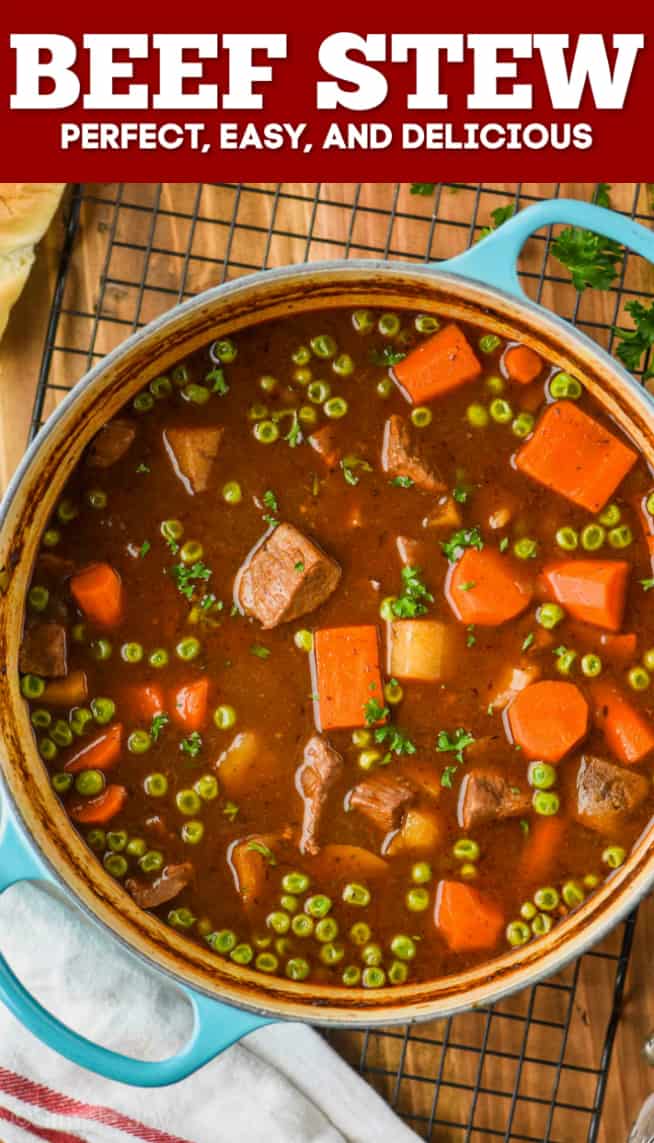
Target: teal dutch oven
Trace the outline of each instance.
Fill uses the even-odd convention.
[[[135,391],[193,350],[218,337],[264,320],[318,308],[358,305],[410,308],[482,324],[485,329],[529,344],[561,368],[583,377],[588,388],[654,466],[654,410],[648,393],[604,351],[562,319],[528,300],[520,287],[515,263],[529,235],[553,223],[566,223],[601,233],[654,262],[654,235],[636,223],[606,209],[571,200],[553,200],[528,207],[462,256],[436,266],[365,260],[318,263],[255,274],[201,294],[142,329],[92,369],[64,401],[30,447],[6,495],[0,514],[0,647],[1,823],[0,830],[0,890],[23,880],[50,883],[72,900],[96,925],[184,992],[194,1011],[191,1039],[176,1056],[157,1062],[135,1060],[101,1047],[66,1027],[31,996],[4,959],[0,958],[0,997],[20,1021],[46,1044],[76,1063],[114,1080],[141,1086],[167,1085],[183,1079],[250,1031],[272,1021],[291,1020],[346,1027],[434,1019],[495,1000],[555,972],[605,935],[654,884],[654,824],[644,833],[629,858],[586,902],[542,939],[452,977],[372,992],[274,979],[219,959],[140,909],[103,868],[76,833],[53,792],[35,747],[25,706],[18,689],[18,657],[26,591],[39,540],[62,487],[90,439]]]

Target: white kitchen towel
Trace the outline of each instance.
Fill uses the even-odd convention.
[[[141,1090],[100,1078],[72,1064],[36,1041],[0,1003],[0,1141],[11,1143],[232,1143],[416,1143],[416,1137],[314,1030],[299,1024],[276,1024],[259,1029],[189,1078],[169,1088]],[[161,977],[151,973],[57,895],[37,886],[21,883],[0,896],[0,948],[21,980],[45,1006],[76,1030],[106,1046],[143,1059],[164,1058],[186,1041],[192,1020],[184,997]]]

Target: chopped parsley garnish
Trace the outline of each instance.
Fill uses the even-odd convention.
[[[647,306],[635,299],[626,303],[625,309],[634,320],[634,328],[613,327],[613,332],[621,339],[616,351],[617,355],[627,369],[634,372],[639,369],[643,356],[649,351],[654,344],[654,302]],[[643,381],[654,377],[654,363],[650,362],[643,372]]]
[[[554,649],[552,653],[556,658],[560,658],[565,655],[569,654],[569,649],[564,645],[560,645]]]
[[[599,182],[597,185],[594,198],[597,205],[611,209],[611,204],[610,193],[612,188],[611,184]]]
[[[483,550],[484,545],[478,525],[471,528],[464,528],[457,531],[451,536],[449,540],[441,542],[441,548],[450,563],[455,563],[461,556],[464,550],[468,548],[474,548],[479,551]]]
[[[410,186],[410,193],[413,195],[425,196],[426,197],[433,194],[438,183],[412,183]]]
[[[269,514],[264,514],[262,518],[265,523],[272,529],[277,528],[279,524],[279,520],[275,517]]]
[[[269,865],[274,866],[278,863],[277,862],[274,854],[266,844],[258,840],[252,839],[247,844],[247,849],[250,851],[256,852],[266,859]]]
[[[305,570],[305,566],[304,562],[300,560],[300,561],[296,562],[294,566],[294,570],[299,573],[303,572]]]
[[[471,490],[469,488],[458,485],[453,489],[452,493],[454,500],[458,503],[465,504],[468,500],[471,494]]]
[[[275,493],[271,490],[266,490],[263,495],[262,499],[264,506],[274,512],[278,511],[278,502]]]
[[[135,470],[137,474],[146,474],[151,471],[149,466],[144,463],[140,463]]]
[[[203,596],[199,603],[200,609],[205,612],[215,607],[216,610],[222,610],[224,605],[222,601],[218,600],[214,593],[208,593]]]
[[[639,580],[639,582],[645,592],[651,591],[654,587],[654,577]]]
[[[459,590],[466,592],[472,590],[476,585],[476,581],[467,581],[459,585]]]
[[[240,616],[243,614],[236,603],[233,603],[230,609],[230,617],[235,617]]]
[[[391,724],[375,728],[374,735],[375,742],[379,744],[386,744],[388,749],[383,762],[389,762],[393,753],[398,756],[403,755],[413,755],[416,751],[416,746],[406,732],[393,725]]]
[[[478,241],[488,236],[511,218],[514,216],[516,208],[514,203],[510,203],[503,206],[498,207],[491,211],[491,217],[492,221],[490,225],[482,229],[479,236]]]
[[[211,577],[212,573],[211,569],[205,565],[203,561],[199,560],[190,565],[186,565],[182,563],[174,565],[171,570],[171,574],[175,580],[179,592],[189,601],[193,599],[196,584],[194,581],[206,581]]]
[[[530,831],[530,822],[526,819],[520,819],[519,825],[522,832],[526,837]]]
[[[412,478],[405,476],[400,475],[395,477],[391,480],[389,482],[392,486],[405,488],[409,488],[413,486],[414,482]]]
[[[500,541],[499,548],[499,552],[503,553],[508,549],[509,545],[509,538],[505,537]]]
[[[150,729],[150,736],[153,742],[157,742],[162,731],[169,722],[169,716],[163,712],[153,716]]]
[[[284,440],[288,443],[290,448],[295,448],[303,442],[303,438],[297,414],[294,410],[291,427],[288,433],[284,436]]]
[[[196,730],[191,733],[188,737],[180,741],[180,750],[184,753],[191,757],[196,757],[199,753],[203,745],[202,738],[199,732]]]
[[[469,624],[466,628],[467,635],[466,638],[466,646],[469,648],[473,647],[476,643],[476,637],[474,633],[475,629],[475,624]]]
[[[441,777],[441,785],[447,788],[452,788],[453,780],[458,767],[464,763],[464,752],[467,747],[473,744],[475,740],[473,735],[463,728],[457,728],[451,735],[448,731],[442,730],[437,734],[436,751],[443,753],[453,753],[455,762],[444,768]]]
[[[617,242],[588,230],[575,227],[570,227],[563,230],[552,243],[551,252],[559,262],[568,269],[574,286],[580,293],[589,286],[601,289],[609,289],[618,272],[617,265],[623,261],[623,249]]]
[[[372,698],[364,704],[364,714],[366,725],[372,725],[382,721],[389,717],[390,711],[387,706],[382,706],[376,699]]]
[[[340,460],[340,466],[342,470],[345,481],[352,486],[358,485],[360,478],[354,470],[358,469],[362,472],[372,472],[372,466],[364,459],[354,455],[349,455]]]
[[[530,632],[525,638],[523,642],[521,647],[522,651],[528,650],[534,642],[535,636],[533,632]]]
[[[402,568],[401,574],[403,587],[401,595],[394,599],[391,605],[392,613],[399,618],[414,618],[425,613],[427,609],[426,604],[433,602],[433,596],[428,590],[422,578],[421,569],[411,565],[407,565]]]
[[[258,644],[252,644],[250,648],[250,653],[256,657],[265,660],[269,658],[271,654],[271,650],[266,646]]]
[[[229,386],[225,380],[223,370],[217,367],[206,374],[205,380],[212,382],[212,387],[211,391],[221,396],[226,395],[229,391]]]
[[[227,801],[223,808],[223,814],[227,817],[230,822],[233,822],[239,813],[239,807],[234,801]]]
[[[395,349],[393,346],[387,345],[382,350],[376,349],[370,349],[369,358],[372,364],[381,367],[390,367],[400,362],[405,359],[407,355],[407,351]]]
[[[139,549],[139,555],[142,559],[146,556],[151,549],[151,543],[147,539],[144,540]]]

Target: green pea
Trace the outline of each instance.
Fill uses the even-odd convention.
[[[110,853],[105,855],[103,862],[105,869],[113,876],[118,879],[122,879],[128,871],[129,866],[125,857],[120,854]]]
[[[88,726],[93,720],[93,715],[90,709],[83,707],[76,707],[71,710],[69,717],[70,726],[74,734],[80,737],[84,734]]]
[[[622,549],[628,547],[633,542],[633,534],[631,528],[626,525],[622,525],[611,528],[608,534],[608,540],[611,547],[618,549]]]
[[[633,690],[640,691],[646,690],[650,686],[651,677],[649,673],[644,667],[636,666],[629,671],[627,677],[629,685]]]
[[[87,835],[86,840],[89,847],[95,852],[100,852],[105,850],[106,846],[106,836],[105,831],[99,828],[93,828]]]
[[[135,411],[139,413],[144,413],[150,411],[154,406],[154,398],[150,392],[143,391],[134,398],[132,405]]]
[[[353,924],[349,931],[349,935],[350,939],[355,945],[362,946],[366,945],[369,941],[371,936],[371,928],[366,922],[360,921]]]
[[[490,416],[496,423],[505,424],[512,420],[513,416],[513,411],[509,403],[505,400],[498,397],[493,400],[489,407]]]
[[[205,917],[199,920],[196,924],[196,931],[199,936],[206,937],[211,932],[213,927],[210,919]]]
[[[105,725],[111,722],[114,717],[116,710],[116,706],[112,699],[105,697],[98,697],[91,700],[90,707],[95,722],[99,725]]]
[[[536,936],[540,936],[544,935],[550,931],[553,925],[552,917],[543,913],[539,913],[534,919],[531,925],[532,933]]]
[[[192,564],[202,559],[204,552],[203,546],[199,541],[189,540],[183,544],[180,550],[179,555],[182,562],[186,564]]]
[[[355,366],[352,358],[349,354],[345,353],[335,358],[332,364],[333,371],[339,376],[346,377],[351,375],[354,371]]]
[[[459,875],[465,879],[472,879],[476,878],[478,874],[478,870],[476,865],[470,862],[463,863],[459,870]]]
[[[47,762],[53,761],[57,756],[58,752],[58,748],[54,742],[49,738],[45,737],[39,741],[39,751],[43,759]]]
[[[409,910],[413,912],[421,912],[427,909],[429,906],[430,899],[428,890],[422,887],[414,887],[409,890],[405,897],[405,902]]]
[[[370,942],[364,946],[361,953],[361,957],[364,964],[369,965],[378,965],[382,963],[383,957],[381,946],[375,942]]]
[[[374,314],[369,310],[362,309],[352,312],[352,325],[356,332],[360,334],[369,334],[372,330],[374,326]]]
[[[400,704],[404,696],[404,691],[401,685],[394,679],[392,679],[384,685],[384,697],[386,702],[391,706]]]
[[[559,812],[560,804],[560,800],[558,795],[554,791],[536,790],[532,798],[532,804],[536,813],[543,816],[552,816]]]
[[[331,419],[340,419],[346,415],[348,411],[348,403],[344,398],[336,396],[331,398],[324,403],[323,410],[326,416]]]
[[[376,391],[378,396],[383,399],[388,399],[391,395],[394,389],[393,381],[388,377],[384,377],[377,382],[376,387]]]
[[[242,499],[242,490],[240,484],[236,481],[229,481],[223,486],[222,495],[226,503],[233,505],[240,503]]]
[[[343,944],[339,942],[329,942],[324,944],[320,949],[319,955],[322,962],[327,965],[332,965],[338,963],[345,958],[345,948]]]
[[[168,652],[162,648],[157,648],[151,652],[148,658],[149,665],[156,669],[161,669],[167,665],[169,660]]]
[[[212,949],[216,952],[224,955],[231,952],[237,946],[237,936],[233,931],[225,929],[226,930],[215,931],[207,935],[205,939]]]
[[[371,731],[362,728],[358,728],[352,731],[351,738],[352,743],[357,747],[368,747],[373,741],[373,737]]]
[[[533,920],[537,913],[536,907],[532,901],[525,901],[520,908],[520,913],[522,918],[527,921]]]
[[[507,927],[506,932],[506,937],[509,944],[513,947],[518,947],[527,943],[531,937],[531,931],[528,924],[521,920],[511,922]]]
[[[260,402],[256,402],[248,409],[248,419],[254,422],[261,421],[268,417],[269,410],[266,404]],[[297,371],[301,373],[305,371]]]
[[[51,776],[51,784],[56,793],[62,795],[69,791],[73,783],[73,775],[61,772]]]
[[[585,898],[584,890],[578,882],[574,881],[568,881],[562,886],[561,895],[564,902],[569,908],[574,908],[581,904]]]
[[[182,789],[176,793],[176,804],[179,811],[185,815],[190,816],[198,813],[201,808],[201,800],[197,793],[192,789]]]
[[[529,764],[528,773],[528,780],[531,786],[540,790],[548,790],[556,784],[557,778],[557,773],[554,767],[547,763],[543,762],[533,762]]]
[[[64,498],[57,507],[57,518],[63,523],[69,523],[79,515],[79,509],[70,498]]]
[[[126,852],[130,857],[134,857],[138,859],[142,858],[147,853],[147,844],[145,840],[138,837],[136,837],[129,840],[126,847]]]
[[[624,847],[613,845],[606,848],[602,854],[602,859],[603,863],[613,869],[617,869],[623,864],[626,859],[626,852]]]
[[[111,657],[113,649],[111,642],[103,637],[92,642],[90,646],[91,653],[96,660],[100,662],[106,661]]]
[[[259,386],[265,394],[270,394],[275,393],[279,386],[278,379],[271,375],[265,374],[259,380]]]
[[[318,413],[314,407],[306,405],[302,405],[298,411],[298,418],[301,423],[306,426],[312,427],[316,425],[318,420]]]
[[[87,492],[86,497],[87,504],[94,510],[102,510],[107,507],[108,499],[106,492],[100,489],[92,489]]]
[[[587,677],[596,677],[602,672],[602,660],[595,654],[589,653],[582,656],[580,663],[583,674]]]
[[[315,938],[321,942],[325,943],[334,941],[339,931],[338,922],[332,917],[325,917],[318,921],[315,927]]]
[[[209,389],[205,385],[189,382],[181,391],[182,398],[189,402],[198,406],[203,406],[209,401],[211,394]]]
[[[609,503],[603,510],[598,517],[601,524],[611,528],[620,523],[621,517],[621,509],[616,503]]]
[[[581,545],[587,551],[595,551],[600,549],[604,544],[606,537],[606,530],[599,524],[593,523],[584,527],[581,533]]]
[[[432,412],[427,406],[416,406],[411,413],[411,423],[417,428],[426,428],[432,421]]]
[[[223,364],[231,364],[235,359],[237,355],[237,348],[234,342],[229,338],[223,338],[214,342],[211,348],[211,353],[212,357],[216,358]]]
[[[185,844],[196,845],[202,841],[205,830],[204,824],[200,821],[193,819],[184,823],[181,829],[180,834],[182,840]]]
[[[280,903],[283,909],[292,914],[297,912],[299,905],[299,900],[295,895],[286,894],[281,896]]]
[[[429,882],[432,878],[432,869],[429,863],[425,861],[420,861],[413,864],[411,870],[411,879],[416,884],[423,884]]]
[[[559,905],[560,899],[559,893],[555,888],[547,886],[537,889],[534,894],[534,903],[540,911],[551,912]]]
[[[591,890],[597,887],[600,883],[601,879],[598,875],[594,874],[589,874],[584,876],[583,882],[585,887]]]
[[[172,381],[177,387],[181,387],[189,380],[189,373],[185,364],[181,363],[173,368],[171,372]]]
[[[556,603],[544,603],[537,609],[536,616],[537,622],[543,627],[548,630],[555,628],[565,617],[565,610]]]
[[[317,919],[325,916],[330,912],[332,905],[331,899],[327,896],[322,894],[316,894],[306,898],[304,906],[305,912]]]
[[[650,672],[654,672],[654,648],[651,648],[644,652],[643,659],[643,664],[646,669]],[[32,716],[32,720],[34,720],[34,713]]]
[[[201,650],[201,643],[197,638],[190,636],[183,639],[176,645],[175,652],[178,657],[184,661],[190,661],[196,658],[199,654]]]
[[[370,904],[371,896],[369,889],[364,885],[357,883],[348,883],[344,888],[342,894],[343,901],[351,905],[365,907]]]
[[[534,429],[535,419],[532,414],[523,411],[519,413],[517,417],[513,420],[511,428],[514,435],[519,438],[523,439],[529,436]]]
[[[395,957],[403,961],[412,960],[416,954],[416,945],[414,940],[409,936],[402,934],[398,934],[392,938],[390,946],[391,950]]]
[[[292,362],[297,365],[307,365],[311,359],[311,351],[308,346],[301,345],[295,349],[291,355]]]
[[[488,334],[482,336],[479,340],[478,344],[481,352],[487,354],[493,353],[501,344],[501,339],[496,335]]]
[[[505,383],[502,377],[498,375],[492,375],[487,377],[485,383],[487,389],[495,395],[499,395],[503,393],[505,389]]]
[[[144,789],[147,795],[153,797],[162,797],[168,792],[168,780],[164,774],[154,772],[148,775],[144,780]]]
[[[343,984],[347,987],[353,987],[359,984],[361,976],[361,971],[359,967],[354,965],[348,965],[343,970],[341,978]]]
[[[282,886],[285,892],[296,894],[300,894],[306,891],[310,887],[311,881],[310,877],[306,873],[293,871],[284,875],[282,879]]]
[[[74,642],[81,644],[86,642],[86,626],[82,623],[77,623],[72,626],[71,631],[71,637]]]
[[[519,558],[524,560],[537,557],[538,545],[536,540],[528,537],[523,537],[514,543],[513,548],[514,554]]]
[[[401,325],[399,316],[393,313],[383,313],[379,318],[377,325],[378,330],[382,336],[389,338],[393,338],[399,333]]]
[[[163,854],[155,850],[148,851],[140,858],[138,863],[141,870],[146,873],[157,872],[162,869],[164,862]]]
[[[265,444],[273,443],[279,439],[279,428],[272,420],[260,420],[255,425],[253,431],[256,440]]]
[[[41,677],[30,674],[26,674],[22,676],[20,686],[21,694],[27,699],[38,699],[43,695],[45,688],[45,682]]]
[[[160,529],[162,536],[168,541],[179,542],[184,534],[184,528],[182,522],[176,519],[168,519],[161,522]]]
[[[49,548],[57,546],[61,539],[61,534],[58,529],[51,527],[45,531],[42,537],[42,543],[44,547]]]
[[[103,772],[99,770],[90,769],[81,772],[76,776],[74,784],[77,792],[81,795],[87,797],[97,796],[104,790],[106,782]]]
[[[466,417],[472,428],[482,428],[487,426],[489,422],[489,415],[487,409],[482,405],[478,403],[471,403],[466,410]]]
[[[331,396],[331,387],[327,382],[321,381],[312,381],[307,388],[307,396],[310,401],[316,404],[322,404]]]
[[[73,733],[68,723],[59,718],[53,725],[50,730],[50,736],[55,743],[60,747],[66,747],[72,744],[73,738]]]
[[[557,655],[555,666],[558,672],[566,676],[570,674],[577,657],[577,652],[568,649]]]
[[[303,938],[311,936],[314,930],[315,925],[313,919],[305,914],[298,914],[291,919],[291,930],[295,936]]]
[[[49,592],[46,587],[39,585],[33,585],[30,589],[27,597],[29,607],[36,612],[43,612],[47,608],[49,600]]]
[[[452,850],[452,853],[455,859],[461,861],[477,861],[480,856],[480,848],[477,842],[471,839],[465,838],[460,838],[455,843]]]
[[[569,374],[565,372],[560,372],[549,382],[549,391],[551,396],[556,399],[567,398],[576,400],[582,395],[582,386],[580,382]]]
[[[297,957],[293,957],[286,962],[285,969],[286,976],[293,981],[304,981],[308,976],[310,971],[310,967],[307,961],[303,958]]]
[[[334,357],[337,352],[337,345],[334,339],[329,334],[323,334],[311,339],[310,343],[311,349],[314,355],[323,359],[328,359]]]
[[[273,953],[263,952],[258,954],[255,960],[255,967],[260,971],[268,973],[272,973],[277,970],[279,963],[278,959]]]
[[[362,975],[362,983],[364,988],[378,988],[383,986],[386,981],[385,971],[381,967],[371,966],[364,969]]]
[[[149,750],[152,744],[152,740],[148,732],[142,729],[138,729],[131,732],[127,740],[127,746],[130,753],[139,754],[144,754]]]
[[[30,719],[33,726],[38,729],[46,729],[52,724],[52,715],[47,710],[39,708],[33,711],[30,716]]]
[[[298,384],[302,386],[308,385],[312,379],[313,373],[310,368],[297,368],[293,374],[293,379]]]
[[[107,832],[107,844],[110,850],[114,852],[122,852],[126,847],[128,840],[128,836],[125,830],[116,830]]]
[[[434,315],[420,313],[414,318],[414,326],[417,332],[423,334],[430,334],[436,332],[440,327],[440,322]]]
[[[170,396],[173,391],[173,387],[169,378],[165,376],[160,376],[153,379],[149,384],[150,393],[157,399],[164,399]]]
[[[376,767],[382,760],[383,756],[381,752],[373,749],[369,749],[360,752],[357,759],[359,768],[365,771],[368,771]]]
[[[184,931],[188,931],[195,924],[196,918],[194,914],[187,908],[177,908],[170,911],[167,916],[167,920],[170,925],[175,928]]]
[[[297,648],[309,654],[313,649],[313,635],[311,631],[307,629],[300,629],[294,633],[294,643]]]
[[[576,530],[568,525],[560,528],[556,531],[555,538],[557,545],[565,551],[573,551],[578,547],[579,541],[579,536]]]
[[[194,790],[203,801],[210,801],[215,799],[219,793],[219,787],[217,779],[212,774],[204,774],[194,785]]]

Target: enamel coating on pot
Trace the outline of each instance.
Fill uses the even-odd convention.
[[[181,1054],[160,1064],[132,1061],[101,1048],[64,1029],[29,997],[0,957],[0,996],[33,1032],[78,1063],[125,1082],[150,1085],[174,1082],[194,1070],[240,1036],[263,1023],[284,1018],[353,1026],[430,1019],[493,1001],[554,972],[608,932],[654,884],[653,824],[641,839],[628,861],[575,913],[539,941],[454,977],[377,992],[316,987],[308,994],[304,985],[262,976],[246,968],[221,961],[137,907],[127,893],[103,869],[76,834],[52,790],[33,743],[30,724],[19,692],[17,666],[24,599],[38,540],[60,492],[87,442],[133,393],[181,357],[218,336],[264,320],[307,309],[366,305],[424,310],[479,324],[508,338],[525,341],[558,366],[583,377],[589,388],[654,466],[654,411],[648,394],[604,352],[562,320],[523,299],[515,271],[515,259],[526,237],[540,226],[559,220],[596,228],[654,260],[654,236],[628,220],[601,209],[562,200],[527,209],[481,245],[444,267],[368,261],[315,264],[254,275],[201,295],[146,327],[93,369],[54,414],[28,452],[5,498],[0,521],[0,732],[5,748],[0,762],[4,799],[0,852],[0,889],[24,878],[52,880],[131,951],[178,982],[190,998],[195,1012],[195,1035]]]

